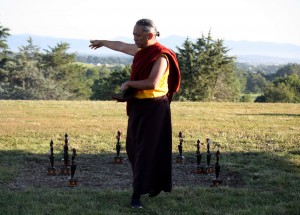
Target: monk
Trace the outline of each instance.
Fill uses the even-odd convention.
[[[133,56],[133,60],[130,79],[121,85],[121,90],[127,94],[123,101],[127,101],[127,106],[128,124],[126,140],[126,151],[132,167],[133,175],[133,193],[131,197],[131,204],[132,208],[142,208],[140,197],[144,194],[149,194],[149,197],[155,197],[162,191],[167,192],[171,192],[172,188],[172,130],[170,105],[172,98],[174,92],[178,92],[180,84],[180,71],[176,55],[172,50],[162,45],[157,41],[157,37],[160,35],[153,21],[149,19],[141,19],[136,22],[133,30],[134,44],[131,44],[119,41],[101,40],[91,40],[90,48],[94,49],[105,47]]]

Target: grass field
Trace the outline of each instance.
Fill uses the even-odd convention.
[[[300,104],[219,103],[179,102],[172,102],[173,146],[174,156],[177,152],[178,134],[182,130],[184,137],[184,153],[191,158],[195,153],[195,145],[198,138],[203,142],[207,138],[212,139],[212,151],[220,149],[222,171],[238,173],[241,177],[241,182],[239,186],[223,186],[215,188],[194,184],[174,188],[172,193],[164,193],[153,199],[142,196],[143,210],[134,210],[129,207],[129,200],[131,192],[130,186],[126,189],[93,189],[84,187],[59,189],[48,186],[41,187],[27,186],[16,187],[16,182],[21,181],[20,172],[28,160],[36,159],[40,161],[42,157],[47,157],[50,139],[61,143],[66,132],[70,135],[72,147],[76,148],[79,154],[83,154],[87,157],[102,154],[114,154],[115,136],[118,130],[123,132],[123,139],[126,132],[127,120],[125,113],[125,104],[121,103],[98,101],[5,101],[1,100],[0,108],[0,215],[49,214],[53,215],[64,214],[165,214],[295,214],[300,214]],[[62,153],[57,148],[55,154]]]

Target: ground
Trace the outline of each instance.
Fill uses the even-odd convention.
[[[122,154],[123,160],[123,164],[116,164],[114,161],[114,155],[110,154],[96,155],[77,155],[76,160],[77,166],[74,177],[78,182],[77,187],[81,187],[97,189],[108,189],[115,190],[130,189],[132,182],[132,176],[130,164],[125,154]],[[19,172],[17,179],[8,186],[12,189],[23,189],[32,187],[35,188],[41,188],[45,187],[59,188],[68,187],[69,175],[60,175],[60,169],[63,164],[62,159],[61,161],[62,156],[56,156],[54,165],[57,170],[57,175],[48,175],[48,169],[51,165],[47,154],[43,157],[27,157]],[[176,155],[173,153],[173,163],[172,170],[173,188],[180,187],[196,186],[209,187],[215,177],[215,173],[207,174],[197,174],[193,172],[196,170],[196,160],[194,156],[186,157],[184,163],[176,163]],[[221,170],[219,178],[223,181],[222,186],[237,187],[243,186],[242,176],[239,173],[226,171],[226,167],[220,163],[221,167]]]

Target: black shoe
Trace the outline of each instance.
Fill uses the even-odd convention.
[[[160,194],[161,190],[154,190],[149,193],[149,197],[152,198]]]
[[[143,208],[141,204],[141,203],[140,199],[132,198],[131,203],[131,207],[135,209],[139,209]]]

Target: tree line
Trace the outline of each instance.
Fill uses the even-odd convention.
[[[9,29],[0,25],[0,99],[26,99],[35,100],[39,99],[64,100],[111,100],[111,96],[119,93],[121,84],[128,80],[130,75],[132,58],[110,57],[84,56],[68,52],[69,44],[62,42],[43,50],[36,46],[29,36],[27,43],[20,47],[17,53],[11,52],[6,41],[9,36]],[[224,40],[214,39],[209,31],[208,35],[203,35],[193,43],[188,37],[176,52],[178,58],[182,77],[180,92],[175,95],[174,99],[181,101],[240,101],[244,102],[251,101],[251,93],[259,94],[254,102],[287,102],[300,103],[300,64],[289,64],[281,66],[259,66],[255,67],[235,62],[237,58],[228,55],[229,49],[224,46]]]

